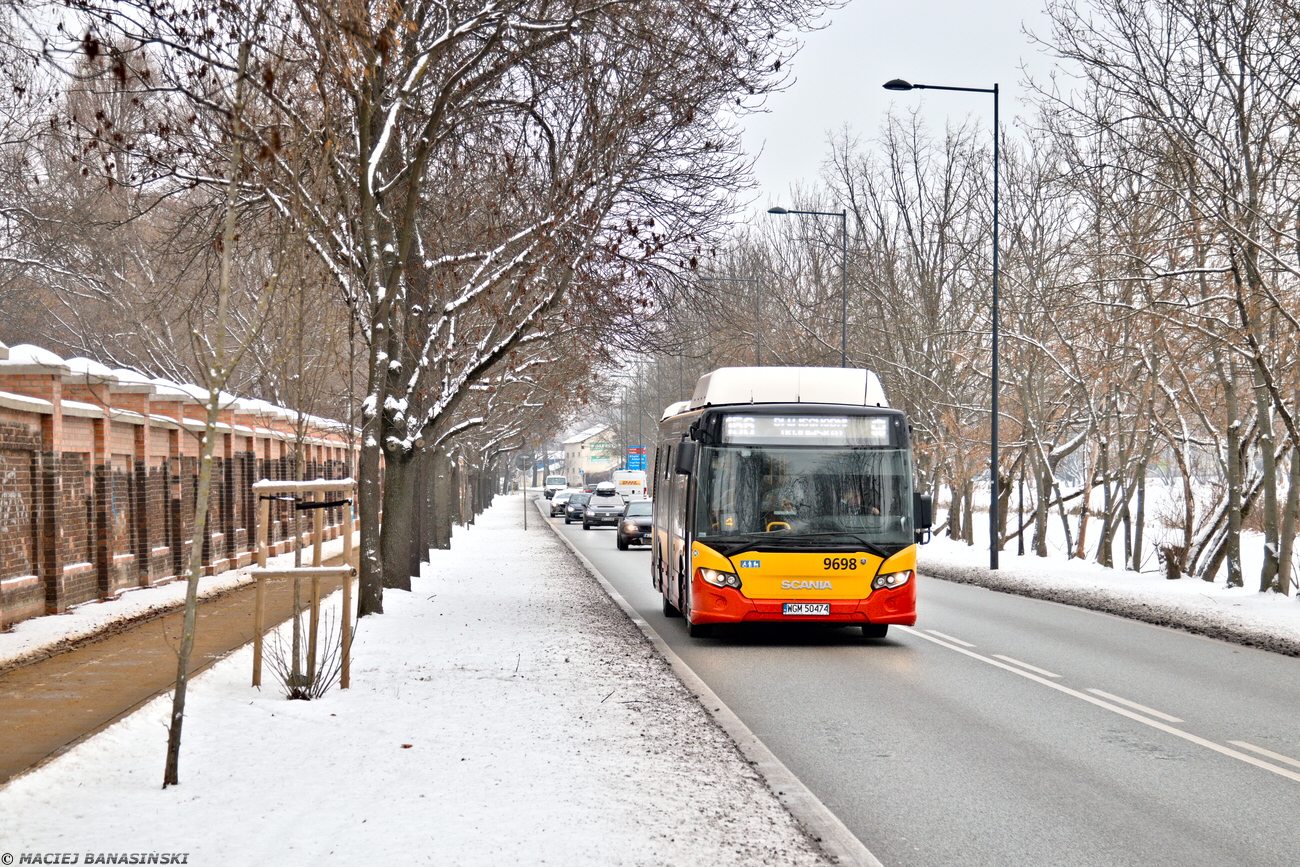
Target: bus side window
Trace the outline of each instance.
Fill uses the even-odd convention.
[[[666,469],[663,490],[663,501],[656,503],[656,509],[662,509],[666,518],[665,527],[669,534],[670,539],[681,535],[680,526],[678,488],[671,478],[671,471]],[[664,468],[673,467],[674,449],[672,445],[664,445]],[[665,554],[671,554],[672,546],[670,541],[669,549]]]
[[[672,513],[673,527],[673,532],[676,537],[685,541],[685,529],[687,518],[687,489],[691,476],[684,474],[676,474],[675,480],[672,484],[673,492],[673,509]]]
[[[656,509],[663,508],[667,517],[663,524],[666,531],[672,534],[674,525],[671,515],[675,513],[677,507],[674,497],[673,472],[675,456],[672,444],[665,443],[662,447],[662,452],[661,456],[663,469],[660,478],[661,482],[660,489],[663,502],[662,506],[656,504]],[[666,558],[671,552],[671,542],[664,554]]]

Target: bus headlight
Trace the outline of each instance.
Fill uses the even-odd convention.
[[[741,589],[741,582],[738,576],[734,573],[727,572],[706,568],[697,569],[697,573],[702,580],[711,585],[718,587],[731,587],[735,589]]]
[[[910,581],[913,576],[913,572],[909,570],[898,572],[878,575],[872,582],[872,590],[887,589],[895,589],[904,585]]]

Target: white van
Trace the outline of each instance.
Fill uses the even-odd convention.
[[[561,475],[551,475],[546,477],[544,485],[544,497],[550,500],[556,492],[567,487],[567,481],[565,476]]]
[[[612,479],[619,493],[625,502],[644,499],[648,496],[647,477],[644,471],[617,470],[613,472]]]

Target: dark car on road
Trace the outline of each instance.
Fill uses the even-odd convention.
[[[623,510],[617,530],[617,538],[616,543],[619,550],[627,550],[630,544],[638,544],[650,538],[652,525],[652,502],[648,500],[637,500],[629,502]]]
[[[568,524],[575,520],[579,520],[583,519],[584,514],[588,500],[591,498],[592,494],[582,492],[578,492],[571,495],[566,502],[564,512],[565,523]]]
[[[583,518],[583,526],[585,530],[594,525],[607,524],[618,524],[624,507],[624,502],[613,482],[601,482],[587,503]]]

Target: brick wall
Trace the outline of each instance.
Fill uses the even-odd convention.
[[[67,362],[39,349],[0,345],[0,628],[29,617],[61,612],[78,603],[110,597],[123,589],[173,581],[186,573],[193,532],[203,406],[182,388],[75,360]],[[238,401],[221,415],[204,547],[205,575],[250,564],[258,510],[252,484],[259,478],[295,479],[293,413],[255,401]],[[326,422],[308,430],[303,478],[345,478],[356,463],[341,427]],[[291,548],[293,504],[275,502],[272,509],[272,549],[278,553]],[[329,509],[327,538],[341,531],[343,509]]]

